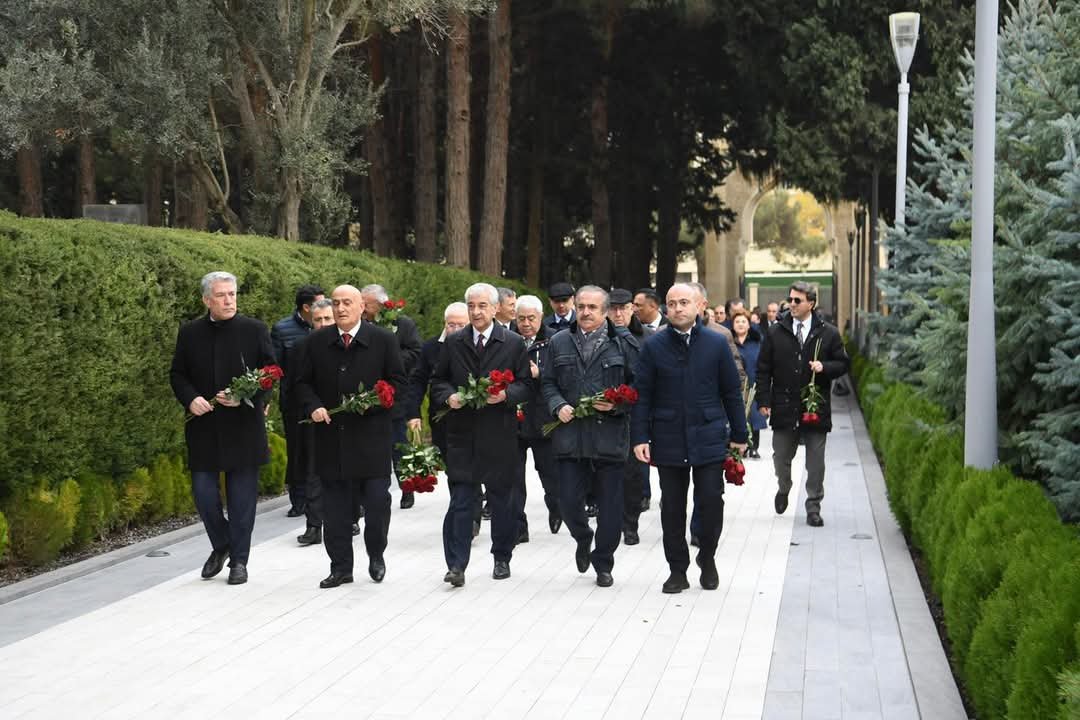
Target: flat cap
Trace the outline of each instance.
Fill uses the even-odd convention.
[[[609,302],[613,305],[624,305],[633,302],[633,296],[630,291],[622,288],[614,288],[609,294]]]
[[[553,299],[564,299],[574,296],[575,290],[574,288],[570,283],[564,282],[555,282],[548,289],[548,296]]]

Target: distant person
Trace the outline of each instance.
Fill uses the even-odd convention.
[[[634,295],[633,302],[638,320],[644,325],[655,331],[669,322],[660,311],[661,299],[653,288],[641,288]]]
[[[556,282],[548,288],[549,303],[552,310],[552,314],[544,318],[544,323],[551,331],[551,335],[561,330],[569,328],[576,318],[573,306],[574,287],[568,282]]]
[[[516,333],[516,312],[515,312],[517,297],[516,293],[513,289],[504,287],[498,287],[499,299],[499,303],[494,320],[508,330]]]

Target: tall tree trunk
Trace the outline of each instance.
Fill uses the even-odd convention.
[[[469,267],[471,229],[469,199],[470,119],[470,86],[469,55],[470,51],[469,18],[465,13],[451,10],[447,60],[447,82],[448,94],[446,168],[446,226],[448,262],[454,266]]]
[[[674,168],[666,168],[659,192],[656,288],[662,298],[674,282],[677,268],[678,242],[681,226],[681,208],[683,193],[682,181],[683,173]]]
[[[510,10],[511,0],[501,0],[489,20],[489,63],[486,120],[483,210],[479,243],[478,268],[481,272],[498,276],[502,270],[501,264],[505,230],[507,186],[507,162],[509,147],[511,35]]]
[[[437,198],[438,182],[437,153],[436,84],[437,61],[435,53],[422,42],[418,42],[418,74],[416,112],[416,145],[414,173],[416,260],[424,262],[436,262],[436,255],[438,202]]]
[[[208,203],[206,190],[202,182],[193,171],[190,161],[178,161],[175,167],[174,177],[175,199],[175,214],[174,225],[178,227],[201,231],[205,231],[207,227],[208,213]]]
[[[592,145],[592,156],[589,177],[592,200],[592,218],[594,237],[594,250],[591,270],[594,282],[602,287],[610,287],[612,276],[612,250],[610,208],[608,188],[609,152],[608,144],[609,130],[608,114],[609,78],[609,65],[612,54],[618,11],[616,0],[609,0],[605,11],[601,41],[601,74],[593,88],[590,111],[590,122]]]
[[[369,127],[365,137],[364,147],[367,151],[374,225],[372,229],[375,253],[381,256],[390,256],[393,241],[391,199],[385,116],[388,105],[384,93],[376,121]],[[368,56],[372,83],[377,87],[381,87],[387,78],[385,59],[385,47],[383,35],[377,30],[368,41]]]
[[[19,185],[19,199],[20,215],[24,217],[43,217],[43,186],[40,149],[35,145],[28,145],[18,148],[16,160]]]
[[[162,225],[162,196],[163,172],[160,158],[155,148],[151,148],[145,153],[143,161],[143,202],[146,208],[147,224],[156,227]]]
[[[299,181],[292,170],[283,170],[281,173],[277,219],[277,236],[287,240],[297,242],[301,240],[299,225],[299,218],[302,195]],[[234,221],[241,227],[240,220],[237,216]],[[236,231],[230,228],[230,232],[242,232],[242,228]],[[227,226],[230,219],[226,219]]]
[[[74,214],[76,218],[82,217],[82,209],[84,205],[96,204],[96,178],[95,159],[92,135],[84,134],[79,136],[77,150],[77,163]]]
[[[541,280],[541,267],[543,239],[542,234],[544,211],[544,181],[545,171],[544,150],[539,139],[535,140],[530,166],[529,185],[526,276],[527,284],[539,288]],[[538,130],[536,136],[541,135]]]

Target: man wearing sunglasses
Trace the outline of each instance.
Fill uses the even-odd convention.
[[[788,311],[766,330],[768,341],[762,344],[758,362],[756,395],[761,413],[769,419],[773,432],[773,455],[778,484],[773,506],[778,514],[784,513],[788,505],[788,495],[792,487],[791,463],[801,440],[806,445],[807,491],[806,505],[807,525],[822,527],[821,504],[824,493],[824,462],[827,433],[831,430],[830,398],[832,381],[844,375],[850,365],[837,328],[824,321],[816,309],[817,291],[806,282],[798,281],[789,286]],[[804,404],[805,388],[812,383],[818,388],[820,399],[815,410]]]

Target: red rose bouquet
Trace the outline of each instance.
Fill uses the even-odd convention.
[[[363,414],[368,410],[377,406],[387,409],[393,408],[394,403],[395,389],[391,384],[383,380],[378,380],[372,390],[365,390],[362,382],[357,393],[343,397],[341,405],[328,411],[329,415],[345,412]],[[311,419],[304,419],[299,424],[313,423]]]
[[[732,448],[728,450],[728,455],[723,464],[724,476],[727,483],[739,486],[744,485],[745,467],[743,463],[741,453],[736,449]]]
[[[466,385],[457,387],[457,393],[460,397],[464,407],[469,407],[475,409],[482,409],[488,405],[487,397],[495,396],[504,391],[515,379],[514,373],[510,369],[499,370],[491,370],[488,376],[477,378],[470,374]],[[439,421],[449,413],[451,409],[446,407],[438,411],[433,417],[433,422]]]
[[[638,394],[635,389],[624,384],[614,387],[610,387],[600,392],[581,398],[578,405],[574,408],[573,415],[575,419],[594,416],[599,412],[594,405],[598,402],[606,402],[615,406],[635,404],[638,400]],[[555,429],[564,424],[559,419],[543,425],[542,431],[544,436],[550,435]]]
[[[397,332],[397,326],[396,322],[398,317],[402,312],[406,305],[406,301],[402,299],[393,300],[389,299],[382,303],[382,307],[379,312],[375,317],[373,321],[376,325],[387,328],[394,332]]]
[[[277,364],[271,364],[258,369],[249,369],[232,380],[224,393],[242,402],[250,407],[254,408],[253,400],[259,392],[272,390],[284,376],[283,370]],[[209,400],[210,404],[215,407],[219,404],[216,397]],[[185,419],[185,423],[197,416],[189,414]]]
[[[810,382],[801,389],[801,396],[803,411],[799,424],[805,426],[816,426],[821,422],[818,412],[823,402],[823,396],[821,390],[816,383],[817,372],[812,372]],[[812,359],[817,362],[821,344],[820,338],[816,343]]]
[[[433,445],[426,445],[422,443],[419,430],[409,430],[409,443],[398,443],[397,448],[403,453],[397,469],[400,474],[399,486],[403,492],[432,492],[437,482],[437,473],[445,467],[438,448]]]

